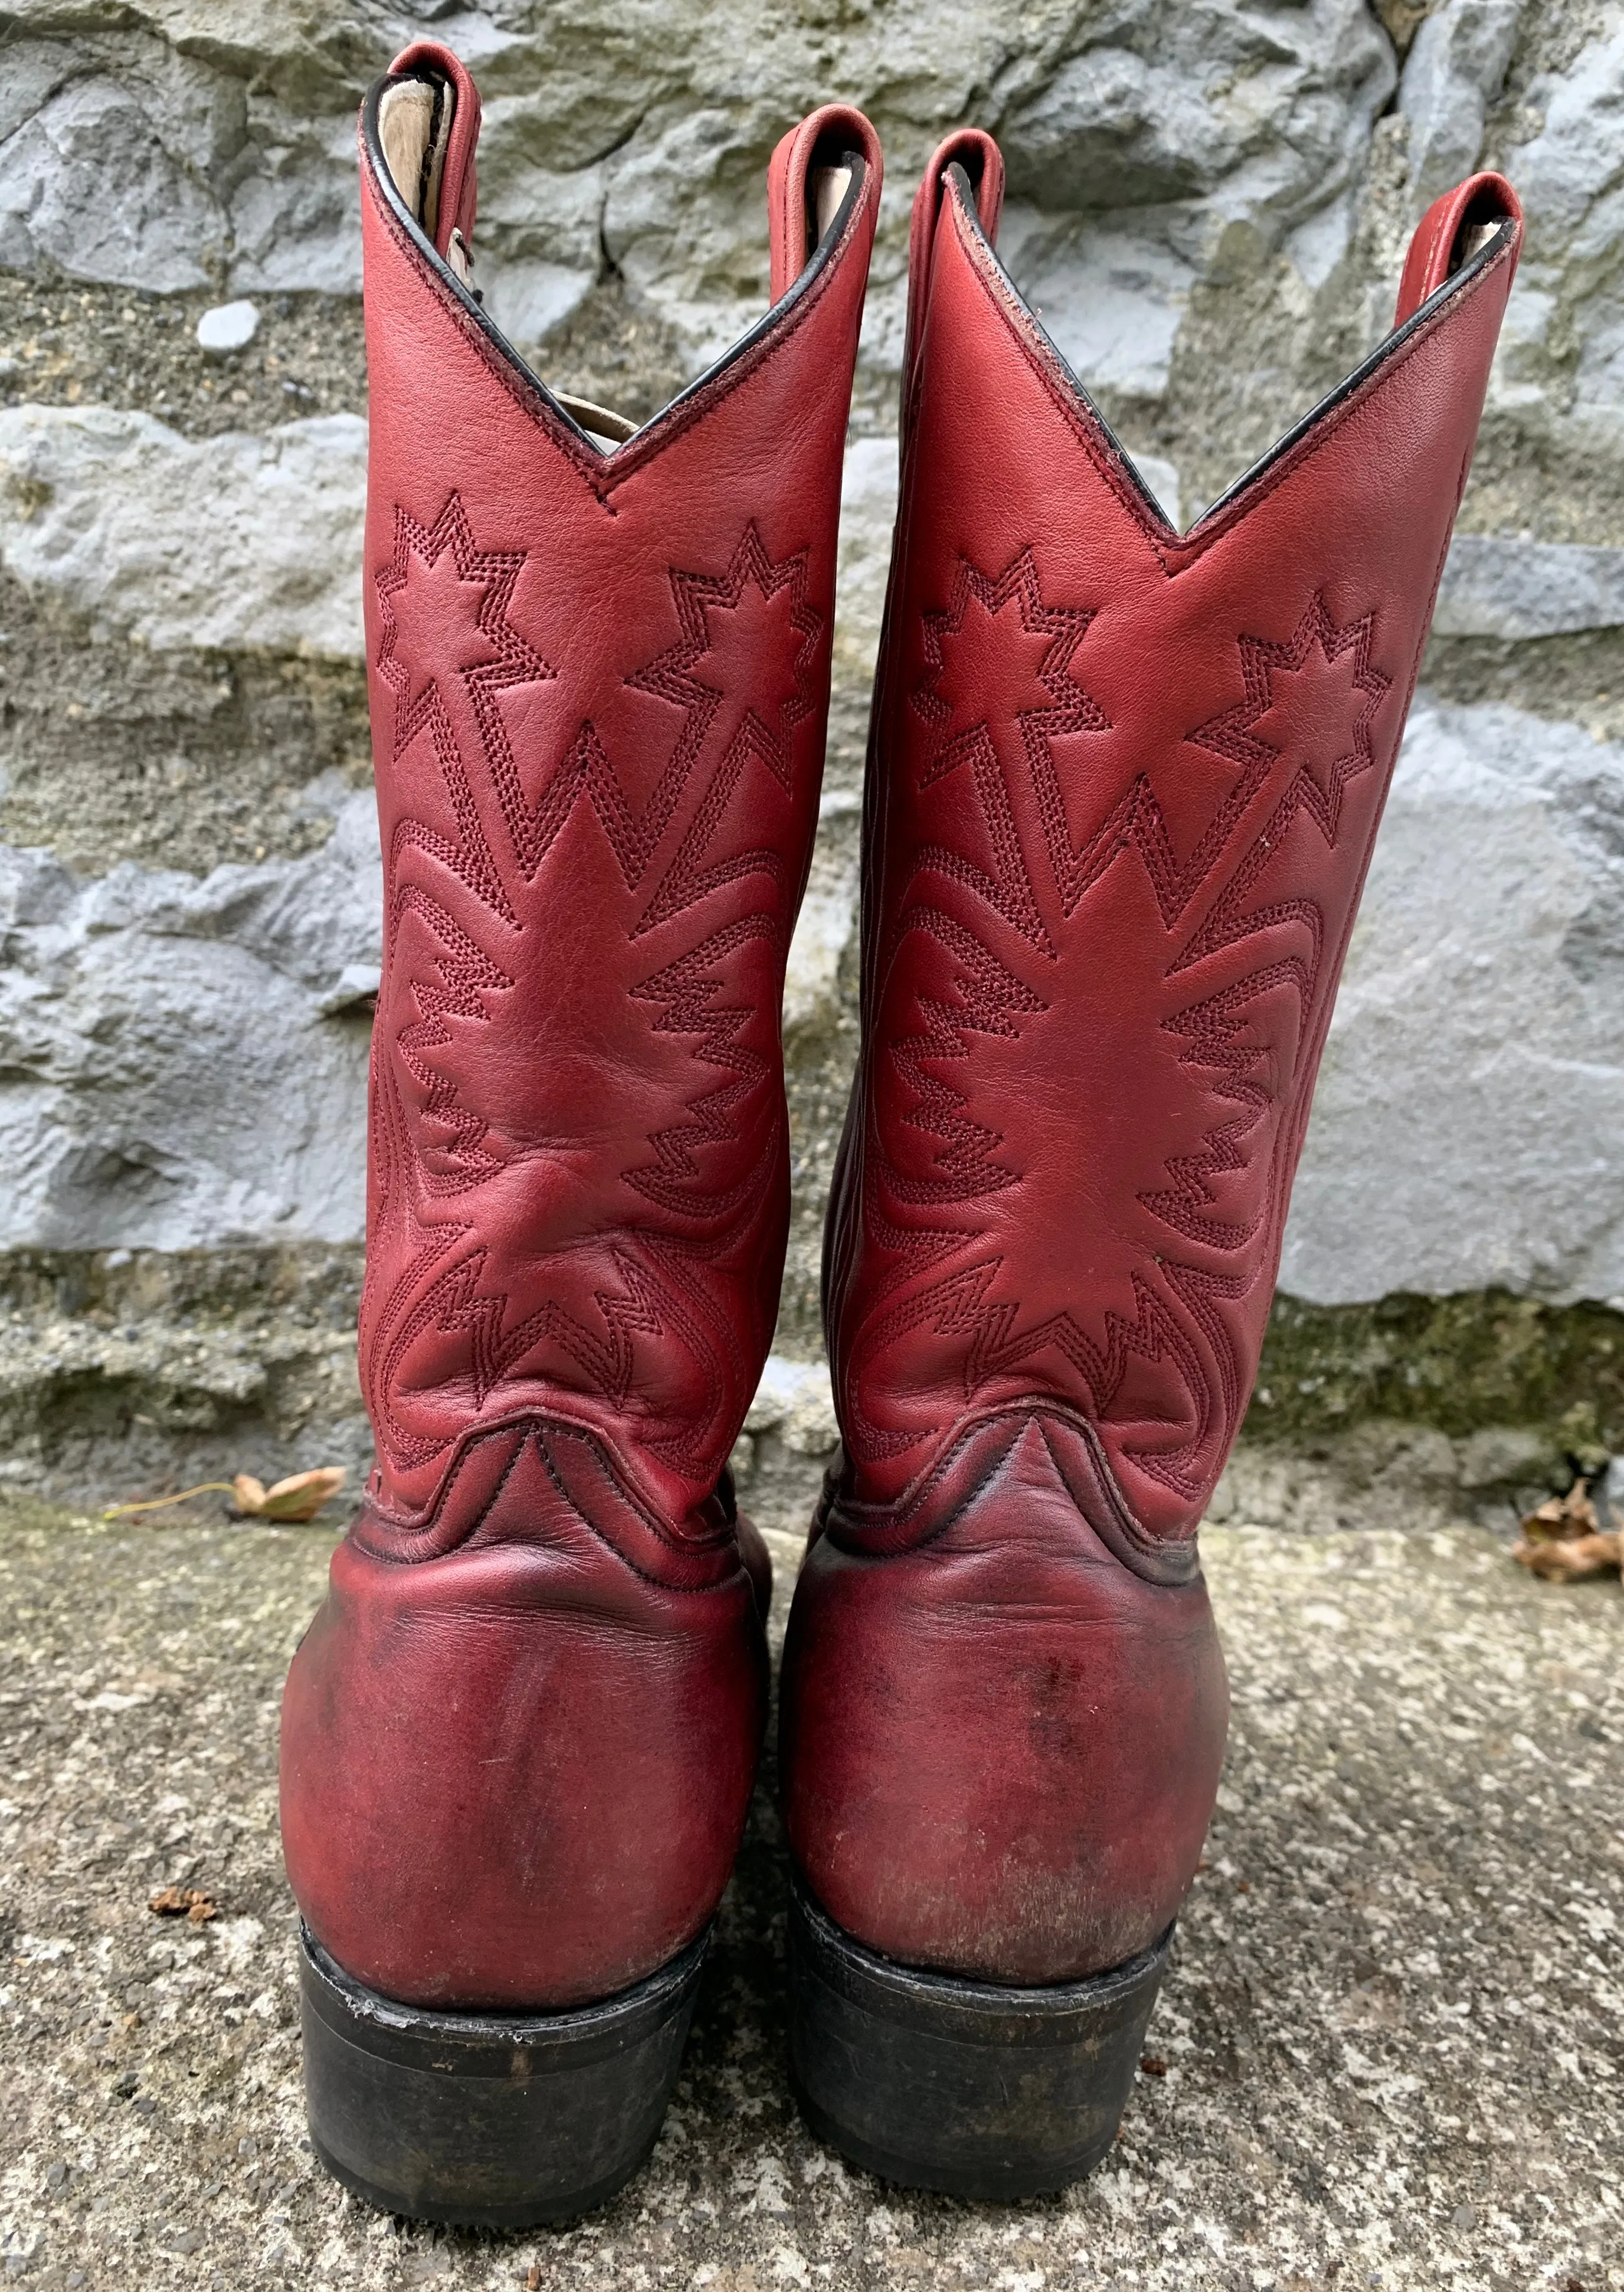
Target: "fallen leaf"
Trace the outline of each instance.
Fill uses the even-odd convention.
[[[1534,1574],[1548,1580],[1570,1581],[1596,1576],[1613,1569],[1624,1570],[1624,1532],[1599,1532],[1539,1540],[1526,1537],[1514,1547],[1513,1557]]]
[[[308,1523],[343,1487],[347,1475],[343,1467],[325,1467],[290,1476],[267,1489],[251,1474],[238,1473],[231,1486],[239,1512],[246,1516],[289,1523]]]
[[[172,1506],[202,1494],[218,1491],[233,1495],[240,1515],[293,1524],[308,1523],[343,1487],[347,1476],[343,1467],[325,1467],[287,1477],[267,1489],[258,1479],[246,1473],[238,1474],[232,1481],[204,1483],[165,1497],[118,1504],[107,1508],[101,1516],[106,1519]]]
[[[1597,1576],[1613,1569],[1624,1569],[1624,1530],[1604,1530],[1589,1493],[1590,1481],[1580,1477],[1564,1495],[1547,1500],[1521,1521],[1522,1536],[1511,1556],[1531,1571],[1547,1580],[1571,1581]]]
[[[1521,1525],[1524,1537],[1532,1542],[1570,1540],[1596,1535],[1601,1525],[1588,1492],[1589,1482],[1580,1478],[1563,1496],[1549,1499],[1523,1519]]]
[[[217,1907],[207,1895],[198,1890],[169,1885],[150,1897],[149,1909],[162,1917],[185,1917],[191,1924],[201,1924],[213,1920],[218,1914]]]

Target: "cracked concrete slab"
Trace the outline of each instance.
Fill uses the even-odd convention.
[[[0,1965],[0,2241],[8,2279],[64,2292],[123,2284],[650,2288],[772,2292],[779,2287],[1208,2288],[1624,2285],[1624,2203],[1617,2186],[1618,2082],[1624,2038],[1617,1939],[1624,1894],[1617,1584],[1558,1588],[1531,1581],[1485,1530],[1289,1532],[1234,1524],[1207,1535],[1208,1563],[1235,1687],[1235,1718],[1220,1805],[1120,2138],[1105,2169],[1067,2195],[1010,2209],[917,2198],[846,2168],[801,2127],[783,2071],[783,1852],[767,1773],[719,1929],[676,2102],[649,2167],[605,2212],[555,2231],[507,2238],[425,2231],[370,2213],[326,2179],[304,2143],[290,1908],[277,1851],[274,1775],[277,1705],[286,1660],[319,1594],[330,1535],[230,1525],[208,1512],[111,1524],[15,1507],[1,1529]],[[206,1892],[220,1915],[201,1926],[150,1915],[149,1896],[167,1884]],[[773,1513],[780,1631],[798,1545],[788,1500]]]

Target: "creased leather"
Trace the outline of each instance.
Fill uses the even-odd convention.
[[[365,579],[368,654],[386,899],[384,974],[374,1037],[361,1369],[379,1467],[289,1680],[282,1731],[288,1869],[307,1922],[340,1965],[396,1998],[441,2005],[562,2005],[604,1994],[647,1974],[703,1927],[724,1885],[746,1809],[764,1708],[760,1538],[734,1517],[723,1473],[772,1337],[788,1223],[788,1145],[779,1017],[785,960],[813,843],[825,733],[841,455],[880,171],[877,144],[860,115],[834,111],[797,131],[807,151],[828,133],[867,161],[839,238],[734,359],[614,455],[600,456],[498,341],[361,158],[371,431]],[[402,61],[456,86],[439,235],[472,230],[477,96],[449,52],[419,42]]]
[[[1193,1876],[1217,1783],[1227,1714],[1225,1673],[1200,1572],[1158,1585],[1123,1563],[1111,1524],[1113,1494],[1086,1436],[1062,1413],[1034,1409],[982,1419],[966,1429],[922,1489],[882,1523],[834,1493],[798,1581],[785,1653],[780,1752],[791,1847],[823,1909],[851,1933],[900,1962],[1010,1982],[1055,1981],[1123,1961],[1163,1931]]]
[[[861,1049],[825,1243],[825,1309],[845,1465],[796,1594],[783,1688],[788,1825],[813,1892],[860,1939],[894,1956],[1013,1979],[1069,1979],[1165,1927],[1196,1863],[1225,1721],[1211,1618],[1148,1554],[1187,1550],[1250,1398],[1316,1069],[1472,449],[1517,246],[1516,201],[1498,177],[1476,177],[1422,221],[1400,318],[1450,279],[1466,224],[1504,220],[1507,231],[1393,346],[1185,536],[1172,530],[1003,272],[988,240],[999,182],[978,137],[944,144],[915,206],[901,491],[866,789]],[[1071,1424],[1070,1445],[1018,1441],[952,1529],[886,1555],[879,1516],[916,1517],[971,1423],[1050,1423]],[[1102,1556],[1102,1488],[1133,1524]],[[1098,1468],[1090,1504],[1057,1459],[1087,1452]],[[1029,1739],[1040,1715],[1067,1753],[1051,1762]],[[1067,1683],[1045,1702],[1033,1682],[1052,1659]]]

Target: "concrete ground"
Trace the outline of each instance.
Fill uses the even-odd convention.
[[[1489,1531],[1296,1533],[1228,1525],[1204,1539],[1236,1694],[1221,1804],[1119,2142],[1107,2167],[1065,2197],[1008,2209],[917,2198],[845,2168],[800,2127],[784,2075],[781,1849],[764,1790],[723,1914],[676,2102],[650,2165],[609,2210],[562,2231],[505,2238],[429,2231],[372,2214],[324,2177],[303,2134],[290,1902],[278,1858],[273,1774],[279,1689],[290,1649],[319,1594],[329,1533],[236,1526],[203,1513],[113,1523],[14,1512],[0,1529],[0,2244],[6,2275],[36,2286],[691,2287],[743,2292],[803,2287],[1267,2287],[1624,2286],[1620,2150],[1624,1607],[1617,1582],[1557,1588],[1529,1580]],[[198,1926],[150,1914],[153,1890],[170,1884],[209,1893],[221,1915]],[[796,1546],[781,1535],[780,1614]]]

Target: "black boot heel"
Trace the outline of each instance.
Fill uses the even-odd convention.
[[[583,2008],[523,2016],[439,2012],[398,2004],[353,1981],[302,1928],[301,1986],[307,2112],[315,2151],[335,2178],[377,2207],[418,2219],[515,2229],[575,2215],[607,2200],[632,2176],[653,2147],[679,2070],[708,1933],[640,1984]]]
[[[1062,2187],[1084,2176],[1108,2151],[1127,2098],[1154,1998],[1170,1953],[1172,1925],[1154,1945],[1120,1965],[1071,1983],[1014,1988],[904,1967],[860,1945],[825,1915],[796,1876],[789,1921],[790,2072],[804,2117],[813,2132],[862,2167],[903,2185],[974,2199],[1012,2201]]]

